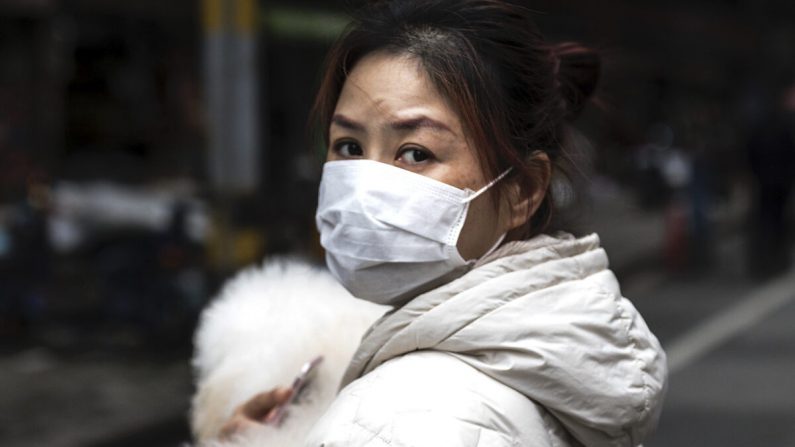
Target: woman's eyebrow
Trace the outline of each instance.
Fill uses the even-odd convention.
[[[448,126],[441,122],[423,115],[415,117],[401,120],[397,120],[389,123],[389,127],[395,130],[402,131],[413,131],[422,128],[427,128],[454,133]],[[363,132],[366,130],[364,125],[341,114],[334,114],[331,119],[331,123],[344,128],[351,130]]]
[[[343,115],[339,114],[334,114],[331,119],[331,123],[347,129],[362,132],[366,131],[364,125],[353,120]]]
[[[421,128],[430,128],[436,130],[440,130],[454,133],[448,126],[441,122],[435,120],[423,115],[421,115],[416,117],[403,120],[394,121],[390,123],[390,127],[396,130],[405,131],[412,131]]]

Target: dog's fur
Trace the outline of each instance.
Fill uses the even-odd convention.
[[[195,338],[195,353],[193,361],[196,376],[197,390],[192,402],[191,425],[196,440],[203,446],[275,446],[286,447],[299,445],[316,420],[322,415],[336,394],[341,376],[366,329],[385,312],[386,308],[353,298],[326,271],[295,260],[275,260],[242,272],[226,284],[219,295],[203,312]],[[258,393],[279,386],[289,386],[303,364],[318,355],[323,355],[324,359],[301,402],[291,406],[287,418],[279,429],[265,425],[241,434],[234,440],[223,442],[216,439],[220,429],[236,407]]]

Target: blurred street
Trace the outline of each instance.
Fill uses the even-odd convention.
[[[795,445],[795,426],[791,424],[795,409],[795,357],[795,332],[790,329],[795,315],[795,270],[767,281],[751,281],[746,272],[742,226],[729,219],[718,224],[722,242],[716,245],[712,267],[698,274],[663,273],[664,219],[633,207],[616,189],[595,198],[594,230],[599,232],[623,285],[624,294],[636,304],[667,350],[672,369],[668,395],[658,432],[647,445],[655,447],[694,445],[702,446]],[[188,352],[127,355],[122,352],[86,352],[64,358],[44,348],[33,348],[0,358],[0,438],[4,447],[43,445],[54,447],[91,446],[174,446],[190,440],[187,425],[188,400],[192,390]],[[703,327],[713,319],[725,317],[727,311],[735,329],[716,335]],[[764,310],[750,316],[735,309],[750,302]],[[706,340],[703,351],[696,347]]]
[[[695,274],[687,272],[667,273],[661,265],[649,265],[648,259],[662,259],[662,237],[663,219],[636,214],[615,201],[602,201],[601,205],[611,209],[610,218],[596,219],[597,227],[621,281],[624,295],[631,299],[666,349],[670,369],[669,388],[659,427],[647,446],[657,447],[680,446],[795,446],[795,383],[792,379],[795,374],[795,332],[791,328],[795,317],[795,269],[767,281],[749,280],[747,247],[740,221],[730,211],[716,226],[719,242],[715,245],[709,269]],[[649,251],[638,257],[617,258],[616,254],[645,245]]]

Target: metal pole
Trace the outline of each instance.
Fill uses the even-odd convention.
[[[218,266],[223,270],[235,269],[235,223],[233,219],[236,198],[256,191],[261,180],[261,171],[258,94],[257,83],[257,0],[202,0],[204,37],[205,83],[208,140],[207,165],[213,202],[215,239]]]
[[[205,44],[205,79],[209,138],[208,167],[210,181],[214,192],[222,194],[243,194],[255,191],[261,181],[259,119],[257,79],[257,48],[256,27],[257,5],[255,0],[203,0]]]

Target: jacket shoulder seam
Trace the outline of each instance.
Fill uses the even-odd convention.
[[[651,386],[647,379],[650,374],[649,366],[642,358],[639,354],[638,343],[637,339],[632,334],[633,321],[625,306],[620,302],[623,297],[620,293],[607,290],[602,287],[596,286],[597,291],[610,297],[621,318],[624,322],[622,329],[625,336],[631,349],[635,363],[639,366],[640,378],[642,382],[642,404],[643,406],[637,419],[639,421],[645,419],[651,411],[651,401],[650,397],[652,393]],[[635,443],[630,429],[627,429],[627,434],[631,441]]]
[[[368,445],[372,440],[377,438],[381,442],[386,445],[391,445],[391,441],[384,438],[381,434],[382,430],[376,431],[362,424],[358,418],[352,420],[352,424],[358,428],[368,433],[373,436],[362,445]]]

